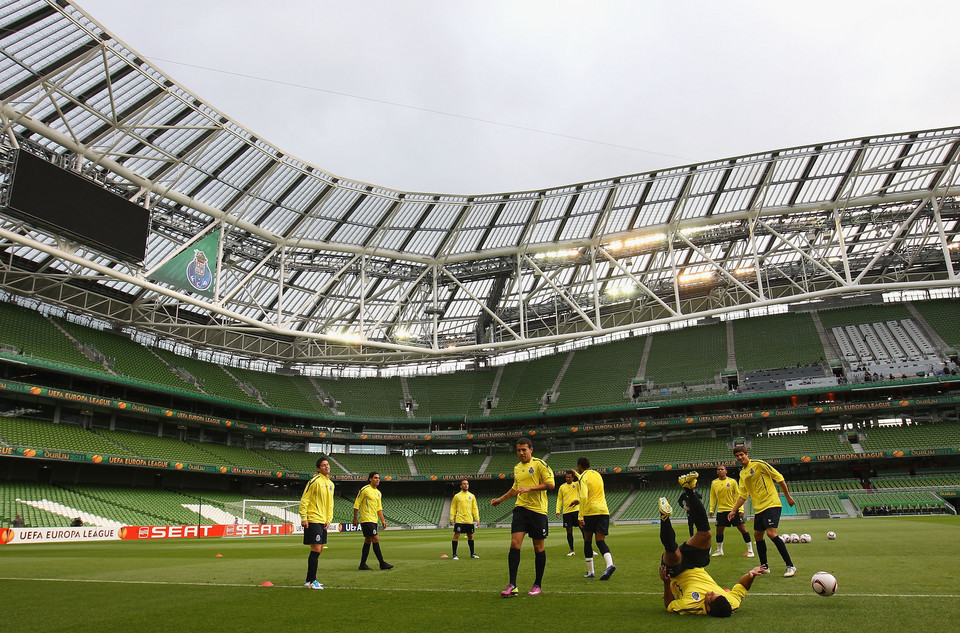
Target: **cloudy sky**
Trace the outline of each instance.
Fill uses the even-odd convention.
[[[538,189],[788,147],[872,135],[960,125],[959,39],[952,30],[960,21],[960,1],[759,1],[533,0],[357,0],[351,1],[307,0],[75,0],[96,20],[190,91],[278,148],[339,176],[408,191],[471,194]]]

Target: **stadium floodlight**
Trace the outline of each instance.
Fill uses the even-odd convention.
[[[683,274],[677,277],[680,284],[688,284],[706,281],[714,277],[714,273],[711,271],[705,271],[701,272]]]
[[[629,284],[621,285],[611,287],[607,289],[606,294],[612,297],[629,296],[635,294],[637,290],[636,286]]]
[[[534,254],[534,259],[562,259],[579,257],[581,253],[579,249],[565,249],[567,250],[543,252]]]
[[[363,342],[364,338],[362,334],[353,330],[345,329],[346,330],[329,332],[330,335],[336,337],[343,342],[349,344],[359,344]]]

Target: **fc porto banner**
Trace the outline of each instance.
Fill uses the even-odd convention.
[[[218,248],[221,231],[217,230],[186,248],[172,259],[162,266],[151,275],[154,280],[172,285],[188,291],[196,293],[208,298],[214,297]]]

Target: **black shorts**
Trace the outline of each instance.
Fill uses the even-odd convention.
[[[533,511],[524,507],[515,507],[513,513],[511,528],[512,533],[522,532],[528,534],[533,540],[544,540],[548,535],[548,523],[547,516]]]
[[[756,514],[754,520],[754,530],[758,532],[762,532],[770,528],[777,528],[781,517],[782,507],[771,507]]]
[[[697,548],[685,543],[679,546],[679,551],[681,556],[681,560],[679,564],[671,566],[667,566],[670,576],[675,578],[688,569],[708,567],[710,560],[710,550]],[[661,557],[661,565],[663,565],[663,560]]]
[[[579,514],[577,510],[573,512],[569,512],[562,515],[563,525],[564,528],[570,528],[579,527]]]
[[[475,529],[475,525],[472,523],[455,523],[454,526],[454,532],[459,534],[463,534],[470,535],[474,534]]]
[[[304,529],[303,538],[303,545],[314,545],[316,544],[323,545],[327,544],[327,531],[324,523],[308,523],[308,526]]]
[[[718,511],[716,519],[716,523],[717,527],[738,527],[745,524],[743,514],[738,512],[733,521],[728,520],[729,511]]]
[[[360,525],[364,538],[369,538],[377,536],[378,532],[378,523],[374,522],[361,522]]]
[[[584,518],[584,531],[592,533],[599,533],[605,535],[609,535],[609,515],[586,515]]]

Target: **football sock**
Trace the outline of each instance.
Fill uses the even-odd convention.
[[[594,551],[592,545],[592,540],[584,540],[584,555],[586,559],[592,559]]]
[[[761,565],[767,565],[767,546],[765,540],[762,538],[757,540],[756,545],[756,549]]]
[[[569,550],[572,551],[574,550],[574,538],[572,532],[571,532],[567,534],[567,541],[569,546]]]
[[[597,550],[605,556],[610,553],[610,549],[605,541],[597,541]]]
[[[672,553],[678,549],[678,545],[676,541],[676,535],[673,529],[669,517],[660,521],[660,540],[664,547],[665,552]]]
[[[534,584],[538,585],[542,585],[542,578],[544,573],[546,560],[546,554],[544,550],[539,552],[535,552],[535,580]]]
[[[374,553],[378,560],[381,565],[384,561],[378,541],[372,544]]]
[[[688,494],[686,501],[688,512],[688,520],[692,520],[696,527],[697,531],[710,531],[709,519],[705,508],[700,498],[695,494]]]
[[[453,542],[452,540],[452,555],[455,556],[457,555],[458,543],[459,542],[454,540]]]
[[[474,540],[470,539],[472,540],[468,540],[468,544],[470,551],[471,555],[474,555],[475,551],[475,544]]]
[[[308,557],[308,567],[305,582],[311,582],[317,579],[316,577],[320,553],[318,552],[311,551]]]
[[[772,540],[774,544],[777,548],[782,558],[787,566],[793,566],[793,564],[786,547],[786,545],[778,535],[777,537]]]
[[[742,536],[745,543],[749,545],[751,544],[751,540],[749,534],[749,533],[744,532],[746,533],[742,533]]]
[[[369,555],[370,547],[370,543],[364,543],[362,549],[362,553],[361,557],[360,566],[366,564],[367,559]]]
[[[521,550],[510,548],[508,556],[508,565],[510,581],[510,584],[516,585],[517,574],[519,567],[521,556]]]
[[[585,560],[588,574],[595,574],[594,561],[592,557]]]

